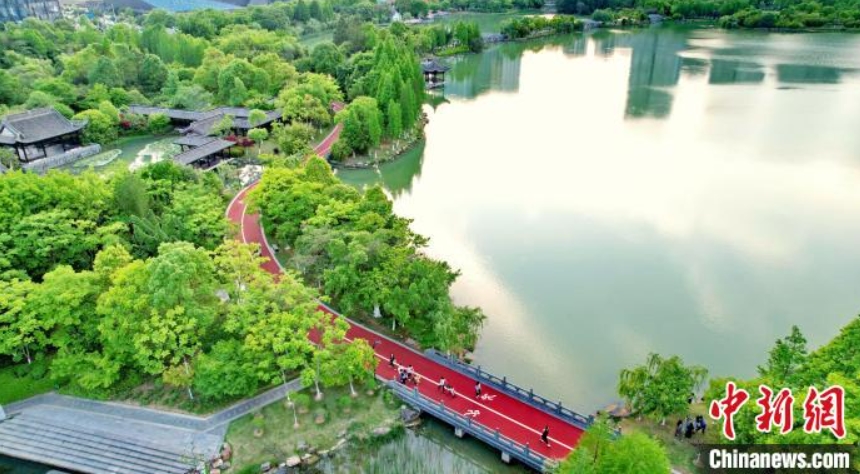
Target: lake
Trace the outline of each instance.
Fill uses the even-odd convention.
[[[489,317],[474,355],[478,365],[586,413],[613,401],[619,369],[644,361],[647,353],[678,354],[687,362],[705,365],[713,375],[752,376],[776,338],[787,335],[792,324],[799,325],[814,347],[825,342],[860,311],[860,86],[860,34],[778,34],[664,27],[644,30],[604,31],[496,46],[483,53],[452,59],[444,94],[427,107],[426,143],[377,170],[339,171],[343,180],[358,185],[381,182],[393,198],[396,213],[414,219],[413,229],[432,238],[427,252],[463,271],[452,290],[457,303],[481,306]]]

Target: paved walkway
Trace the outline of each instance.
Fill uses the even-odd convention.
[[[389,356],[393,353],[399,366],[412,366],[424,381],[418,388],[421,395],[428,399],[443,403],[464,417],[469,417],[492,432],[496,431],[522,446],[528,446],[532,451],[548,459],[561,460],[576,446],[583,432],[581,428],[507,392],[485,385],[481,397],[475,397],[473,391],[476,381],[473,377],[437,362],[416,351],[385,336],[372,331],[347,319],[351,325],[346,338],[364,338],[373,346],[378,360],[377,377],[390,380],[396,376],[396,370],[387,364]],[[227,217],[240,228],[239,238],[244,242],[259,244],[265,261],[261,267],[276,276],[283,271],[272,250],[261,227],[259,215],[246,213],[245,198],[247,191],[255,187],[255,182],[237,194],[226,211]],[[458,392],[455,398],[445,395],[435,386],[441,376]],[[550,445],[541,444],[540,435],[545,426],[550,428]],[[320,310],[336,315],[330,308],[321,305]]]
[[[8,414],[30,411],[46,406],[64,408],[106,416],[156,425],[161,425],[188,431],[212,431],[236,419],[284,398],[288,392],[294,392],[301,389],[301,379],[294,379],[286,384],[282,384],[252,398],[246,399],[208,416],[200,416],[157,410],[120,403],[99,401],[63,395],[52,392],[36,396],[23,401],[3,406]]]

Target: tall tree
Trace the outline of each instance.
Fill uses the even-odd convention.
[[[653,416],[664,423],[667,416],[685,411],[688,404],[688,400],[705,379],[708,371],[700,366],[685,366],[682,360],[677,356],[665,358],[653,353],[648,356],[646,364],[622,370],[619,379],[618,392],[637,414]]]
[[[797,326],[792,326],[790,335],[782,339],[777,339],[776,343],[769,353],[769,358],[764,366],[758,366],[759,375],[770,379],[775,383],[780,384],[793,384],[796,382],[795,377],[801,367],[805,362],[807,357],[806,340],[800,330]]]

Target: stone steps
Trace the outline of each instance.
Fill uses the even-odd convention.
[[[0,452],[6,455],[53,465],[86,473],[99,474],[121,473],[126,474],[184,474],[193,467],[194,461],[186,457],[181,451],[125,438],[120,440],[113,435],[81,430],[72,425],[62,424],[24,413],[0,423]]]
[[[81,440],[82,445],[91,446],[95,445],[100,449],[106,448],[115,450],[119,449],[130,456],[139,459],[150,459],[154,456],[156,459],[181,460],[185,458],[185,453],[163,446],[154,446],[150,444],[142,443],[134,439],[117,440],[114,435],[106,436],[102,433],[97,434],[79,429],[71,428],[46,420],[42,417],[36,417],[28,414],[24,420],[30,420],[37,419],[40,431],[48,426],[51,430],[43,433],[54,438],[67,439],[71,437]],[[32,430],[32,423],[23,423],[19,422],[15,426],[21,427],[25,430]],[[185,467],[187,463],[180,461],[169,461],[177,467]]]

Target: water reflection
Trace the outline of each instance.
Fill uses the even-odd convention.
[[[708,80],[710,84],[760,83],[765,79],[765,72],[761,65],[750,61],[731,60],[715,59],[710,60],[710,72]]]
[[[796,40],[789,35],[763,36],[759,33],[738,33],[741,45],[724,43],[718,32],[667,27],[632,31],[599,31],[566,37],[510,43],[491,48],[483,54],[462,56],[454,59],[443,96],[471,98],[494,91],[515,92],[520,88],[521,65],[524,55],[559,45],[567,56],[585,61],[623,57],[629,62],[627,98],[623,113],[629,118],[653,117],[666,119],[671,113],[673,102],[673,89],[684,76],[690,78],[707,75],[709,84],[719,85],[764,83],[768,76],[773,76],[775,82],[783,84],[838,84],[846,74],[857,74],[858,67],[845,65],[845,55],[851,55],[852,43],[839,35],[821,35],[828,47],[825,57],[815,57],[797,47]],[[762,61],[748,50],[753,44],[756,51],[776,61],[772,63]],[[808,61],[813,57],[817,60],[840,65],[794,63],[790,61]]]
[[[647,30],[572,36],[547,42],[527,42],[460,59],[454,70],[472,64],[475,79],[454,75],[446,94],[449,102],[425,109],[429,115],[423,161],[416,156],[363,176],[342,173],[351,183],[383,182],[395,197],[395,211],[414,220],[414,229],[432,238],[428,251],[463,271],[453,290],[457,302],[484,307],[490,318],[474,356],[489,369],[583,410],[593,409],[612,398],[619,368],[641,360],[647,352],[676,353],[719,374],[750,375],[776,337],[784,336],[791,324],[799,324],[814,345],[828,339],[860,309],[860,251],[853,239],[860,231],[860,78],[859,36],[851,35],[773,35],[710,31]],[[808,65],[808,72],[785,70],[781,65]]]

